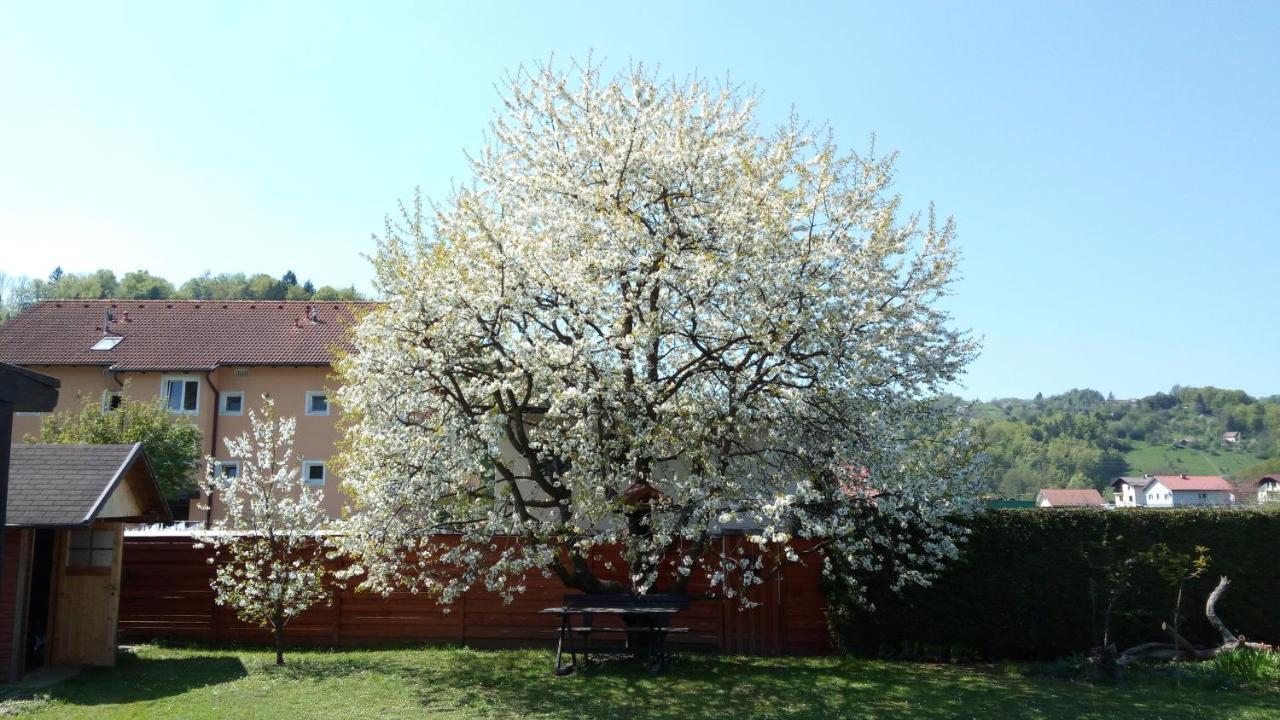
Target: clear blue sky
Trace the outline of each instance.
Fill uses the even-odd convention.
[[[1280,2],[876,3],[630,3],[606,11],[600,3],[433,4],[207,3],[3,3],[0,16],[0,271],[44,277],[55,264],[71,271],[148,269],[178,282],[203,271],[294,271],[319,283],[371,288],[366,254],[385,214],[417,186],[437,198],[467,173],[462,151],[479,147],[503,70],[531,60],[595,53],[615,65],[639,59],[675,74],[729,75],[763,93],[763,120],[779,121],[792,105],[803,118],[830,122],[843,145],[860,148],[877,132],[880,147],[901,151],[898,188],[910,208],[933,203],[958,221],[964,275],[950,304],[958,323],[983,339],[984,351],[965,379],[964,395],[988,398],[1088,386],[1123,397],[1147,394],[1180,383],[1239,387],[1256,394],[1280,393],[1280,243],[1275,216],[1280,195]]]

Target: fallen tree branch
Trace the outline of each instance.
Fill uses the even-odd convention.
[[[1119,654],[1115,661],[1116,666],[1125,667],[1135,662],[1146,660],[1174,660],[1185,655],[1198,660],[1210,659],[1223,653],[1245,648],[1268,651],[1275,650],[1272,646],[1262,643],[1248,642],[1242,637],[1238,637],[1228,630],[1216,613],[1216,604],[1231,582],[1224,575],[1206,600],[1205,613],[1209,621],[1219,632],[1223,639],[1223,643],[1215,647],[1202,648],[1194,645],[1170,626],[1167,622],[1161,624],[1162,629],[1171,635],[1174,643],[1145,643],[1128,648]]]
[[[1166,622],[1162,622],[1162,629],[1169,633],[1173,638],[1175,646],[1181,650],[1190,654],[1196,657],[1200,657],[1204,650],[1195,646],[1180,634]]]
[[[1240,641],[1234,634],[1229,631],[1225,625],[1218,617],[1216,613],[1216,603],[1229,586],[1230,582],[1227,576],[1221,576],[1219,583],[1207,598],[1205,609],[1205,614],[1210,623],[1219,631],[1223,639],[1223,645],[1239,645]]]
[[[1146,660],[1173,660],[1180,656],[1180,650],[1175,646],[1168,643],[1144,643],[1127,649],[1116,659],[1115,664],[1120,667],[1125,667],[1136,662]]]

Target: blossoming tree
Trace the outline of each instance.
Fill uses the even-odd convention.
[[[303,611],[329,597],[324,586],[327,516],[322,507],[322,492],[302,482],[299,459],[292,453],[296,419],[275,417],[273,400],[264,397],[263,415],[249,411],[252,433],[224,440],[229,457],[239,462],[234,473],[229,465],[207,458],[206,491],[221,502],[224,510],[198,538],[215,550],[210,562],[217,565],[212,585],[218,603],[233,609],[241,620],[272,630],[277,665],[283,665],[284,630],[289,621]]]
[[[725,525],[749,529],[750,540],[794,558],[796,538],[809,538],[873,574],[888,572],[896,585],[923,581],[955,550],[952,518],[965,510],[972,478],[968,438],[930,397],[956,376],[975,349],[938,306],[954,269],[953,224],[915,215],[899,217],[899,199],[888,194],[894,158],[840,152],[826,131],[814,133],[798,120],[764,133],[754,120],[756,98],[698,82],[666,82],[639,66],[610,79],[591,64],[566,73],[547,66],[511,75],[487,145],[470,161],[475,180],[427,212],[420,198],[389,223],[373,260],[386,302],[357,325],[354,352],[342,363],[340,401],[352,418],[342,465],[358,507],[343,539],[367,588],[412,587],[450,600],[476,583],[511,596],[527,572],[543,572],[587,593],[684,589],[695,572],[705,572],[716,590],[732,597],[761,579],[761,557],[722,556],[710,541]],[[628,581],[605,581],[592,558],[606,543],[622,547]]]

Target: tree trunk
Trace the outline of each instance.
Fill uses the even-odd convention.
[[[1231,583],[1226,576],[1221,576],[1218,584],[1210,594],[1206,602],[1205,613],[1207,619],[1222,636],[1224,645],[1237,645],[1239,641],[1234,634],[1230,632],[1216,614],[1216,603]]]
[[[282,667],[284,664],[283,628],[277,624],[273,626],[273,636],[276,655],[276,665]]]

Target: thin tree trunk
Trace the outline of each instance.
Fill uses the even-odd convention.
[[[273,626],[273,636],[276,654],[276,666],[284,666],[283,629],[278,623]]]
[[[1239,645],[1239,639],[1227,629],[1225,625],[1218,617],[1216,611],[1216,603],[1229,586],[1230,582],[1226,576],[1221,576],[1218,584],[1210,594],[1206,602],[1205,611],[1206,617],[1212,626],[1218,630],[1223,640],[1223,645]]]

